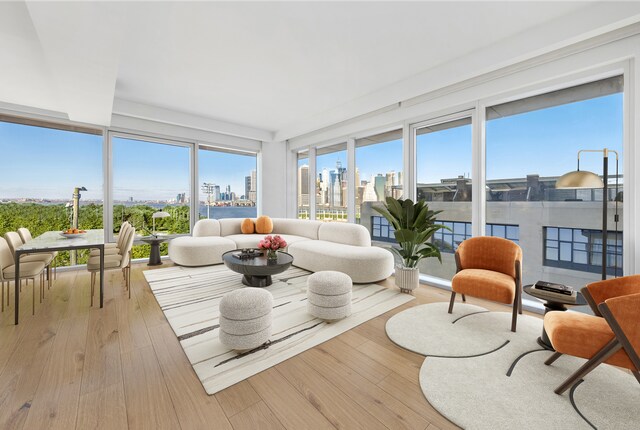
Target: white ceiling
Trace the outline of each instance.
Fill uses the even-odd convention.
[[[165,2],[110,3],[106,2],[20,2],[0,4],[0,102],[59,112],[76,121],[108,125],[113,112],[153,119],[155,107],[165,120],[173,112],[193,115],[201,121],[209,118],[221,132],[265,139],[265,135],[286,138],[376,109],[417,94],[390,91],[412,80],[419,83],[419,78],[429,71],[430,81],[420,84],[425,91],[434,85],[467,77],[477,69],[477,52],[495,53],[494,62],[504,62],[540,49],[637,20],[640,3],[543,2]],[[520,39],[527,52],[503,51],[499,48]],[[455,74],[444,65],[456,65]],[[438,76],[439,68],[448,71]]]

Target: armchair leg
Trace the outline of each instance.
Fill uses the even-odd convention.
[[[561,356],[562,356],[562,353],[556,352],[554,354],[547,359],[544,363],[546,365],[550,365],[554,362]]]
[[[460,295],[462,296],[462,301],[466,303],[466,295],[464,294]]]
[[[633,374],[636,378],[639,383],[640,383],[640,372],[638,371],[632,371]]]
[[[514,303],[512,311],[512,319],[511,330],[512,332],[516,332],[517,321],[518,311],[518,307],[517,303]]]
[[[555,393],[560,395],[562,394],[594,369],[600,364],[609,358],[622,348],[622,344],[615,337],[609,342],[599,351],[564,382],[554,390]]]
[[[450,301],[449,310],[448,308],[448,313],[451,314],[453,309],[454,304],[456,295],[456,292],[452,291]]]

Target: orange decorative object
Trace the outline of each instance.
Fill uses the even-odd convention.
[[[596,315],[590,315],[574,312],[563,312],[553,311],[546,314],[544,320],[544,326],[552,345],[556,352],[544,362],[549,366],[562,355],[567,354],[589,360],[556,389],[554,393],[561,394],[576,384],[601,363],[607,363],[629,369],[640,383],[640,325],[638,321],[640,317],[640,274],[625,277],[595,282],[588,285],[580,290]]]
[[[241,226],[241,230],[243,234],[253,234],[255,231],[255,227],[254,222],[251,218],[247,218],[242,221]]]
[[[266,216],[261,216],[256,219],[255,226],[255,232],[259,234],[270,234],[273,230],[273,223],[270,217]]]
[[[464,302],[467,295],[507,304],[513,304],[513,310],[511,331],[516,332],[517,314],[522,312],[522,287],[521,283],[522,263],[522,250],[517,244],[509,240],[496,237],[476,237],[465,240],[459,245],[455,255],[457,268],[457,272],[452,281],[452,293],[450,302],[449,313],[453,310],[456,294],[461,294]]]

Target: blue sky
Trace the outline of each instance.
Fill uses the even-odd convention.
[[[576,154],[579,149],[596,149],[607,147],[622,152],[622,93],[489,121],[487,125],[487,179],[521,177],[535,173],[545,176],[556,176],[576,168]],[[84,186],[89,190],[83,193],[84,199],[102,199],[102,137],[93,135],[0,122],[0,153],[2,161],[0,172],[0,198],[30,197],[39,198],[70,198],[74,186]],[[189,190],[189,148],[115,138],[113,155],[115,199],[169,199]],[[465,126],[419,136],[417,144],[418,181],[424,183],[469,174],[471,169],[471,127]],[[244,194],[244,179],[256,166],[256,157],[200,150],[199,155],[200,182],[213,182],[221,185],[222,190],[229,184],[238,195]],[[362,179],[390,171],[402,172],[402,143],[398,140],[356,149],[356,162]],[[338,159],[346,167],[346,150],[317,157],[318,172],[325,168],[334,169]],[[601,173],[601,155],[584,154],[581,168]],[[610,171],[615,168],[612,161]]]

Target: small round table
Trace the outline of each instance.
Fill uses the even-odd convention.
[[[140,239],[140,240],[146,243],[151,245],[150,255],[148,265],[149,266],[163,265],[162,264],[159,245],[169,239],[167,237],[151,236],[147,236]]]
[[[541,301],[545,308],[545,314],[550,311],[566,311],[567,307],[580,306],[584,306],[588,304],[582,294],[578,290],[577,293],[575,302],[559,297],[552,298],[541,294],[535,289],[533,285],[527,285],[523,287],[524,292]],[[542,334],[537,340],[538,344],[542,347],[548,350],[555,351],[543,326]]]
[[[234,256],[240,254],[241,250],[227,251],[222,256],[223,261],[228,268],[237,273],[243,274],[242,284],[253,287],[265,287],[272,284],[272,279],[271,275],[282,273],[290,267],[293,262],[293,256],[285,252],[277,251],[277,260],[267,260],[266,256],[262,255],[252,258],[241,259]]]

